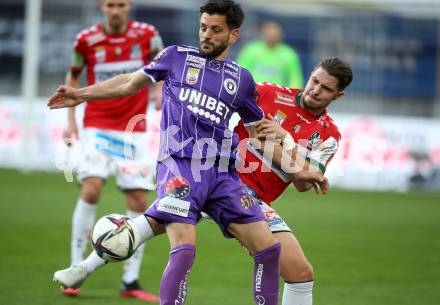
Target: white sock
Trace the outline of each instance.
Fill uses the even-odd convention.
[[[76,205],[72,218],[72,224],[71,247],[71,265],[76,265],[80,264],[83,259],[85,254],[86,248],[90,239],[92,229],[95,221],[97,205],[88,203],[83,200],[79,198]]]
[[[143,256],[145,245],[145,241],[148,237],[150,231],[152,232],[151,226],[150,226],[143,213],[140,213],[132,211],[127,211],[127,216],[133,219],[136,226],[139,232],[141,237],[142,243],[137,249],[135,253],[128,260],[124,261],[123,270],[123,275],[122,280],[126,283],[131,283],[139,278],[139,275]],[[138,220],[139,217],[142,221],[142,217],[145,221],[145,222]],[[148,226],[145,226],[147,222]]]
[[[313,281],[307,281],[309,282],[293,283],[285,283],[284,286],[282,305],[312,305],[312,297]]]
[[[154,237],[154,233],[152,229],[150,224],[144,214],[140,215],[138,214],[139,216],[133,218],[132,220],[138,231],[140,236],[140,242],[143,243],[153,237]]]
[[[106,264],[106,261],[100,257],[99,257],[95,251],[92,251],[90,255],[82,262],[79,264],[86,266],[87,270],[89,275],[95,271],[98,268]]]

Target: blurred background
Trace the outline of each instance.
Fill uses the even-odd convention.
[[[263,21],[277,20],[284,30],[284,42],[295,50],[300,60],[305,81],[316,63],[324,57],[339,56],[350,63],[354,72],[354,80],[343,99],[331,105],[330,110],[343,135],[340,149],[328,172],[333,185],[348,188],[376,189],[405,191],[414,187],[432,190],[440,189],[440,62],[440,0],[423,1],[395,0],[363,1],[359,0],[319,1],[271,1],[254,0],[242,2],[248,16],[241,30],[241,37],[232,50],[231,57],[235,58],[247,43],[259,37],[259,26]],[[57,168],[55,157],[65,119],[61,110],[49,115],[44,105],[47,98],[63,80],[69,64],[75,35],[82,29],[103,20],[96,1],[83,0],[71,1],[49,0],[0,0],[0,123],[0,166],[27,169],[53,170]],[[165,45],[176,44],[198,45],[198,8],[203,1],[183,0],[164,0],[159,2],[151,0],[134,0],[133,18],[153,24],[161,32]]]
[[[259,28],[263,21],[277,21],[283,27],[285,44],[295,50],[302,70],[302,81],[306,82],[316,62],[325,57],[338,56],[351,63],[355,78],[343,97],[331,105],[330,112],[343,135],[339,150],[327,172],[332,188],[327,196],[316,196],[312,192],[298,193],[291,188],[273,205],[294,230],[315,270],[314,305],[438,305],[440,297],[440,159],[440,0],[241,0],[248,17],[241,29],[241,36],[230,55],[235,60],[244,47],[260,37]],[[134,300],[122,300],[118,296],[121,266],[111,263],[86,281],[78,300],[64,298],[50,281],[55,270],[67,267],[72,212],[79,191],[71,174],[80,157],[67,150],[60,137],[66,122],[66,110],[48,111],[46,107],[48,97],[62,83],[69,64],[75,37],[78,32],[103,20],[97,0],[0,0],[0,216],[0,271],[0,304],[94,304],[135,304]],[[234,305],[251,305],[251,260],[236,242],[224,239],[215,225],[201,223],[198,232],[197,259],[190,278],[191,286],[187,304]],[[160,32],[165,44],[198,44],[198,10],[202,0],[134,0],[133,18],[154,25]],[[158,294],[161,275],[167,262],[169,247],[165,236],[148,241],[141,273],[143,286]],[[109,179],[96,216],[115,212],[124,213],[123,195],[116,189],[114,179]],[[148,192],[149,203],[155,199],[155,192]]]

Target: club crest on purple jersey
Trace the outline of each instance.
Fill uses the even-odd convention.
[[[189,193],[190,189],[190,185],[188,181],[185,178],[181,177],[173,177],[166,182],[165,189],[166,196],[172,197],[175,198],[182,198],[186,196]]]
[[[196,68],[193,68],[191,67],[187,69],[186,78],[186,82],[191,85],[193,85],[197,83],[200,72],[200,69]]]
[[[236,82],[232,79],[228,78],[224,80],[224,87],[225,89],[230,95],[234,95],[237,91],[238,87]]]

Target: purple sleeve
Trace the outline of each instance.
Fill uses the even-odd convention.
[[[174,47],[172,46],[164,49],[158,54],[156,56],[149,64],[143,67],[144,73],[154,81],[152,82],[157,82],[163,80],[167,78],[171,69],[173,62]]]
[[[256,98],[257,96],[256,85],[252,77],[249,75],[247,78],[248,85],[243,97],[243,102],[241,107],[237,109],[237,111],[241,118],[245,126],[251,125],[255,122],[263,119],[264,115],[262,109],[257,105]]]

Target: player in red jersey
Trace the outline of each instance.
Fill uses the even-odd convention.
[[[97,101],[86,104],[80,142],[83,150],[82,159],[78,168],[78,180],[81,184],[81,194],[73,214],[72,224],[71,265],[78,265],[82,260],[95,218],[96,209],[103,185],[110,172],[114,167],[118,186],[125,193],[129,217],[135,217],[143,214],[147,207],[146,191],[148,186],[150,170],[145,165],[148,161],[146,135],[146,114],[148,98],[148,90],[144,89],[132,96],[120,98],[112,101]],[[80,72],[86,67],[88,85],[101,82],[121,73],[130,73],[141,68],[163,48],[161,37],[153,26],[145,23],[129,20],[128,15],[132,7],[132,0],[100,0],[100,7],[105,17],[105,21],[81,32],[77,35],[70,69],[66,77],[66,84],[73,87],[80,87]],[[138,280],[144,247],[140,247],[134,256],[125,262],[122,283],[121,295],[154,302],[159,301],[158,297],[141,289]],[[78,128],[73,107],[68,109],[68,124],[62,136],[71,141],[78,137]],[[69,295],[79,295],[79,289],[62,289],[63,293]]]
[[[344,95],[344,90],[350,83],[352,79],[352,72],[350,66],[338,58],[330,58],[322,61],[315,67],[303,91],[298,89],[291,89],[268,83],[261,83],[257,85],[258,103],[267,117],[258,127],[260,137],[275,136],[292,156],[298,152],[305,157],[308,163],[301,164],[312,170],[324,173],[328,164],[336,152],[341,137],[337,127],[327,112],[326,108],[330,103]],[[240,146],[241,158],[244,162],[238,170],[240,178],[246,185],[249,191],[258,201],[266,217],[270,228],[276,239],[281,242],[282,248],[280,261],[281,275],[285,281],[282,305],[312,305],[313,270],[296,238],[289,227],[278,213],[271,207],[271,203],[280,196],[291,182],[286,173],[278,166],[266,161],[261,153],[247,142],[248,133],[241,121],[235,130],[242,141]],[[312,185],[292,180],[294,185],[300,192],[310,189]]]

